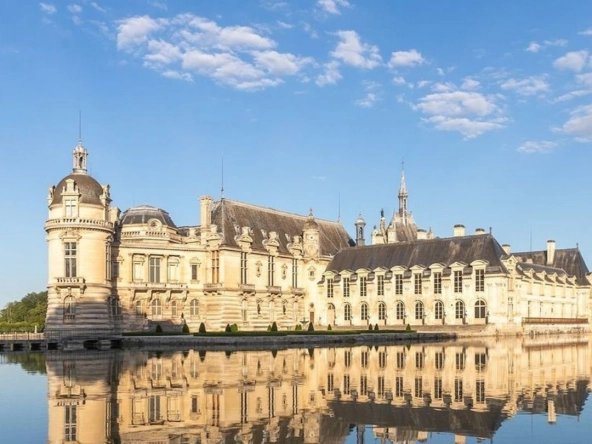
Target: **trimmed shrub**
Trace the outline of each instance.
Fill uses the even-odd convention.
[[[234,334],[235,333],[239,331],[239,328],[237,324],[235,323],[231,325],[231,330]]]
[[[295,331],[302,331],[302,325],[300,324],[296,324],[295,329]]]
[[[202,322],[199,327],[198,332],[201,333],[206,333],[206,328],[204,323]]]
[[[406,328],[405,330],[407,331],[411,331],[411,327],[409,323],[408,325],[407,323]]]
[[[332,330],[332,328],[331,324],[328,324],[327,330],[330,331]]]
[[[368,330],[371,331],[373,331],[373,327],[370,323],[368,326]]]
[[[270,332],[271,331],[276,332],[278,331],[278,327],[276,322],[274,321],[271,326]]]
[[[376,331],[380,330],[379,329],[379,328],[378,324],[375,324],[374,329]]]
[[[163,330],[160,324],[156,324],[155,333],[162,333],[163,331]]]
[[[185,323],[184,323],[182,328],[182,332],[185,333],[190,333],[190,331],[189,326]]]
[[[271,325],[268,325],[266,331],[269,332],[271,331]]]
[[[308,326],[308,329],[306,330],[310,331],[314,331],[314,326],[312,322],[310,322]]]
[[[225,328],[225,332],[229,333],[233,331],[232,330],[230,324],[227,324]]]

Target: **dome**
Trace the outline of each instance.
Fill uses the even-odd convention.
[[[120,225],[137,225],[148,224],[152,219],[163,225],[168,226],[173,228],[177,228],[167,211],[149,205],[143,205],[130,208],[123,213],[120,219]]]
[[[85,204],[103,205],[101,197],[104,193],[103,187],[91,176],[85,173],[73,173],[63,178],[57,185],[55,189],[51,205],[62,203],[62,193],[68,179],[74,180],[80,194],[80,203]]]
[[[359,215],[355,222],[355,225],[360,225],[365,226],[366,224],[365,220],[363,219],[361,215]]]

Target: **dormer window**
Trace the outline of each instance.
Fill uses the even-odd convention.
[[[66,218],[76,218],[77,216],[77,201],[74,199],[67,199],[64,201],[65,217]]]

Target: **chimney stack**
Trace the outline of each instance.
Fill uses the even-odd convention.
[[[427,238],[427,234],[426,230],[422,229],[418,229],[417,232],[417,240],[426,240]]]
[[[548,240],[547,243],[547,256],[546,265],[550,266],[554,263],[555,249],[555,241],[553,240]]]
[[[502,248],[507,256],[511,254],[511,246],[508,244],[504,244],[503,243]]]
[[[457,224],[455,225],[454,226],[454,237],[460,237],[465,236],[465,226],[461,224]]]
[[[482,235],[486,233],[485,229],[483,228],[476,228],[475,233],[477,235]]]
[[[211,206],[213,201],[210,196],[201,196],[199,200],[200,200],[200,221],[201,229],[202,233],[208,229],[211,224]]]

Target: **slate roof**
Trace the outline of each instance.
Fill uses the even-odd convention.
[[[56,185],[51,205],[56,204],[62,204],[62,193],[68,179],[73,179],[79,190],[80,194],[80,203],[89,204],[102,205],[101,199],[100,199],[103,194],[103,187],[90,175],[83,173],[74,173],[65,177]]]
[[[578,285],[589,285],[586,275],[589,271],[583,257],[578,248],[573,248],[569,249],[556,249],[555,251],[553,263],[547,266],[547,251],[519,252],[511,254],[522,262],[518,264],[522,267],[533,267],[533,265],[541,267],[548,267],[555,269],[563,270],[570,276],[576,276],[576,281]],[[532,264],[525,262],[532,259]]]
[[[346,270],[355,271],[359,269],[368,269],[372,270],[380,267],[387,269],[397,266],[401,266],[408,269],[416,265],[421,265],[428,267],[433,264],[438,263],[448,266],[456,262],[462,262],[469,264],[476,260],[483,260],[488,262],[488,271],[506,271],[500,259],[505,254],[503,249],[494,237],[488,234],[443,238],[369,246],[343,250],[336,254],[327,267],[327,271],[340,272]]]
[[[120,216],[120,225],[127,225],[146,224],[151,219],[155,219],[159,221],[164,225],[174,228],[177,228],[168,212],[153,206],[147,205],[142,205],[129,208]]]
[[[269,233],[273,231],[277,233],[277,239],[279,243],[279,253],[284,254],[290,254],[287,245],[292,242],[293,236],[302,236],[304,227],[308,220],[308,216],[304,216],[226,199],[214,203],[212,211],[212,224],[217,224],[218,232],[222,233],[223,239],[222,244],[227,246],[238,247],[235,237],[242,233],[242,227],[251,227],[250,237],[253,239],[252,250],[266,251],[262,242],[269,238]],[[315,219],[319,229],[320,237],[320,254],[324,256],[333,255],[341,249],[346,249],[355,244],[341,223],[319,219]]]

